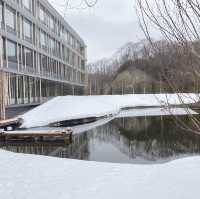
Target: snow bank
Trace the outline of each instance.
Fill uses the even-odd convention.
[[[110,198],[119,199],[123,198],[128,199],[136,198],[141,199],[170,199],[180,199],[199,198],[200,171],[200,157],[195,157],[178,160],[166,164],[154,165],[137,165],[115,164],[91,162],[65,159],[61,159],[39,156],[32,155],[16,154],[0,150],[0,199],[9,199],[13,198],[18,199],[45,199],[43,198],[53,199],[112,199]]]
[[[130,107],[136,107],[163,106],[167,104],[174,105],[179,105],[183,103],[188,104],[193,103],[199,101],[199,98],[197,94],[185,94],[180,94],[146,94],[124,95],[120,95],[88,96],[69,96],[57,97],[32,110],[25,114],[20,117],[24,120],[22,128],[30,128],[35,127],[46,126],[51,123],[67,120],[87,118],[90,117],[98,117],[105,116],[110,114],[114,115],[119,113],[120,109]]]
[[[141,109],[134,108],[136,109],[125,110],[121,111],[117,116],[117,118],[135,117],[152,116],[159,116],[176,115],[174,116],[183,115],[194,115],[199,114],[194,111],[188,108],[155,108],[145,108]]]

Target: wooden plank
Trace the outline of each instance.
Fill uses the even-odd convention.
[[[66,129],[68,130],[60,131],[4,131],[0,133],[0,139],[5,140],[3,141],[12,139],[16,140],[20,139],[23,140],[35,138],[39,138],[43,139],[44,137],[55,138],[63,138],[65,142],[66,141],[72,140],[72,135],[73,131],[70,129]]]
[[[0,128],[5,128],[11,126],[9,127],[14,127],[15,128],[21,125],[22,121],[20,119],[16,118],[11,118],[13,119],[9,119],[0,121]]]

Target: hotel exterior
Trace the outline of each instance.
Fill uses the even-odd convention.
[[[64,19],[51,5],[47,0],[0,0],[0,71],[3,72],[6,83],[5,93],[7,106],[13,105],[36,104],[42,103],[52,97],[60,95],[83,95],[86,84],[86,71],[85,67],[86,59],[85,45],[83,40],[79,36]]]

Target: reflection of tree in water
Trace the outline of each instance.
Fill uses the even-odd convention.
[[[119,130],[122,136],[126,137],[129,143],[129,147],[130,151],[129,155],[132,157],[142,156],[150,160],[154,160],[162,158],[174,158],[181,155],[191,155],[200,152],[200,136],[192,134],[187,132],[183,132],[174,122],[173,118],[165,116],[166,117],[152,117],[124,118],[113,121],[113,123]],[[186,117],[182,117],[183,122],[189,122]]]
[[[137,159],[147,161],[163,161],[177,158],[183,156],[196,154],[200,153],[200,136],[192,134],[187,132],[183,132],[180,128],[176,126],[172,117],[148,117],[128,118],[116,119],[112,122],[103,126],[99,127],[95,130],[88,132],[88,139],[92,140],[96,139],[100,142],[111,143],[119,149],[123,153],[134,160],[137,164]],[[182,117],[184,122],[188,122],[186,118]]]
[[[71,144],[67,144],[63,142],[53,142],[47,143],[43,142],[37,143],[21,143],[17,142],[7,143],[0,143],[0,148],[10,151],[20,153],[34,154],[41,155],[52,156],[56,157],[67,158],[84,159],[84,160],[88,159],[88,142],[87,135],[85,134],[81,134],[81,135],[72,137],[74,138]]]

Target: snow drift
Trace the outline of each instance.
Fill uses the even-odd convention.
[[[156,107],[165,106],[169,104],[172,105],[190,104],[199,101],[199,98],[197,94],[187,94],[181,93],[183,94],[144,94],[122,95],[114,95],[92,96],[70,96],[56,97],[19,117],[23,120],[22,128],[30,128],[35,127],[46,126],[52,123],[68,120],[76,119],[80,119],[94,117],[101,117],[109,115],[115,115],[119,113],[121,109],[127,108],[142,107]]]
[[[0,150],[0,193],[1,199],[9,199],[13,198],[18,199],[42,199],[46,198],[51,199],[113,199],[130,199],[134,198],[141,199],[193,199],[199,197],[200,171],[200,157],[193,157],[174,161],[166,164],[150,165],[133,165],[121,164],[101,163],[75,160],[54,158],[32,155],[16,154]]]

